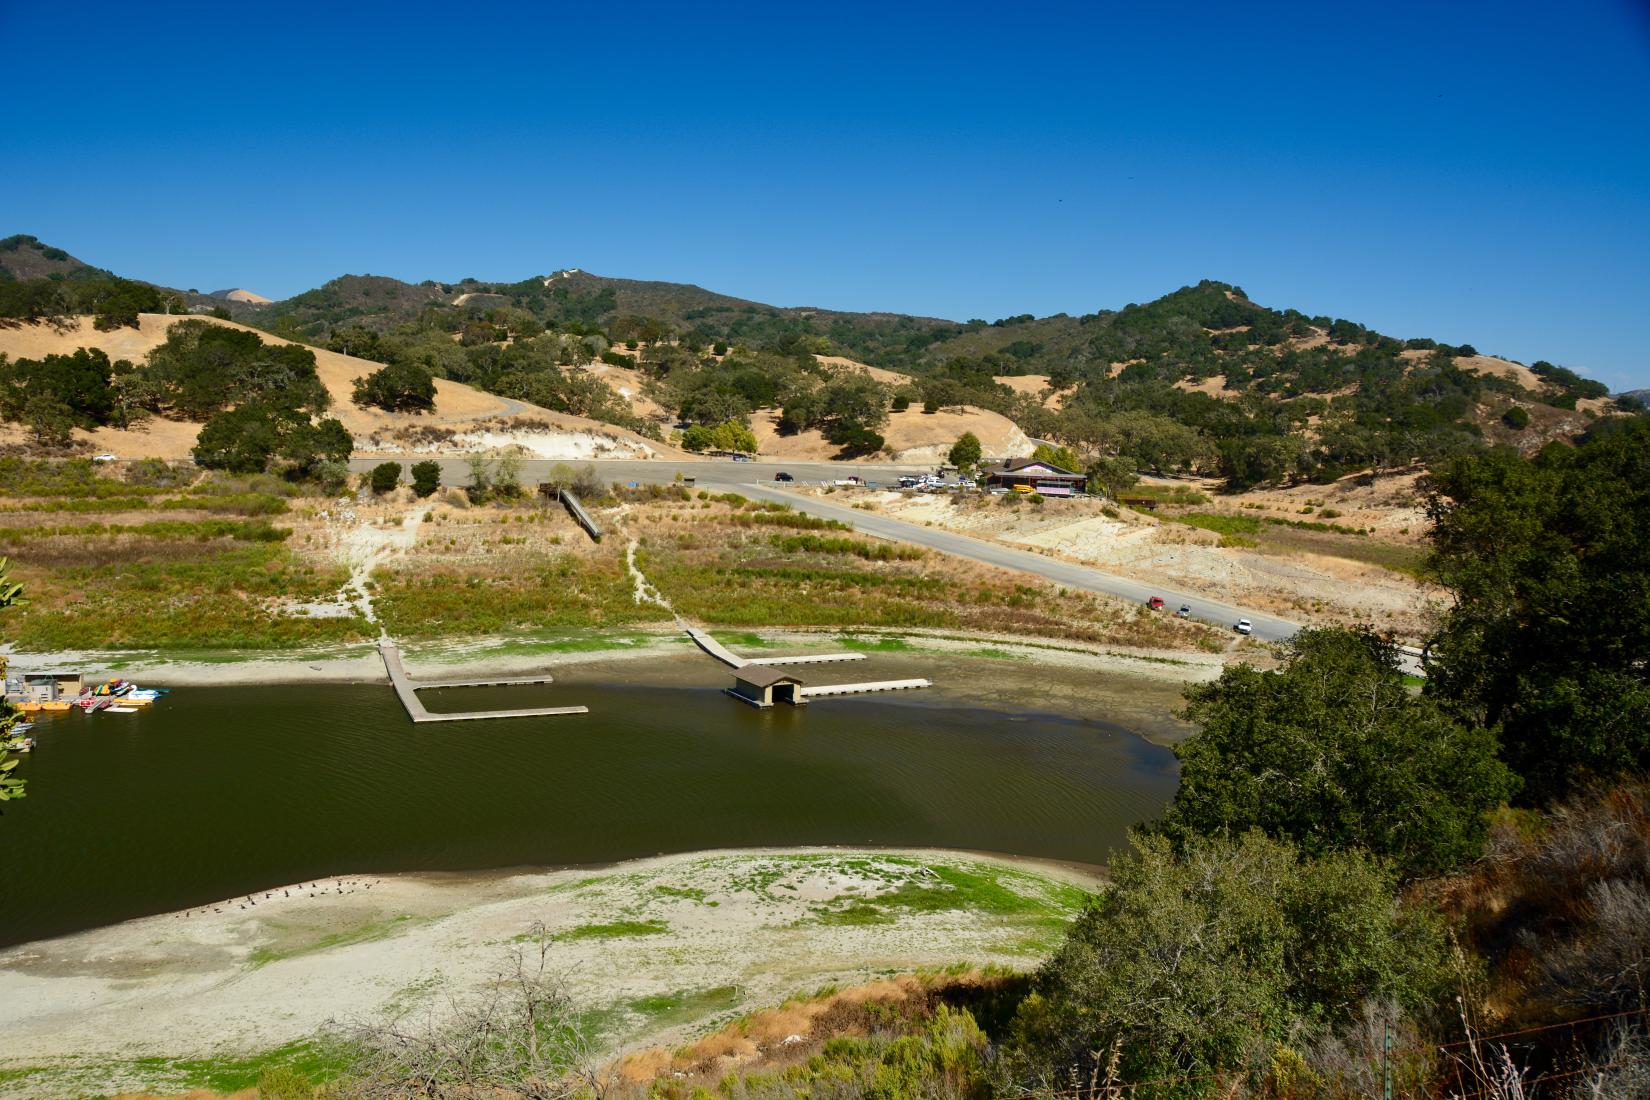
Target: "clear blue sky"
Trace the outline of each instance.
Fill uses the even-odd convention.
[[[1209,276],[1237,283],[1263,303],[1355,319],[1397,336],[1432,336],[1529,361],[1546,357],[1622,387],[1650,382],[1650,19],[1644,0],[1525,3],[986,5],[413,4],[97,5],[0,0],[11,121],[0,143],[0,233],[27,232],[119,273],[205,290],[237,285],[284,297],[346,272],[443,279],[515,279],[573,265],[602,274],[687,281],[776,304],[907,311],[961,319],[1117,307]]]

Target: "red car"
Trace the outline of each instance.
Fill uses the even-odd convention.
[[[1155,611],[1164,609],[1166,605],[1164,599],[1159,596],[1153,596],[1148,599],[1147,604],[1148,608]]]

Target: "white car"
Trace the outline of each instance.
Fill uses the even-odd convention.
[[[104,453],[93,456],[93,462],[106,463],[114,462],[118,460],[116,455],[109,453]]]
[[[1234,629],[1241,635],[1250,635],[1253,629],[1251,621],[1246,618],[1238,619]]]

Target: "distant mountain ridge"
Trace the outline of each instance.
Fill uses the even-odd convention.
[[[112,275],[109,271],[89,265],[61,249],[46,245],[31,235],[19,234],[0,240],[0,281],[17,282],[38,278],[65,279],[107,278]]]
[[[1080,315],[1018,315],[966,322],[902,314],[775,306],[684,283],[616,278],[569,268],[512,282],[410,282],[382,275],[345,275],[285,300],[264,303],[247,294],[187,295],[186,309],[220,314],[291,340],[418,368],[553,407],[608,408],[614,422],[634,427],[632,402],[589,394],[545,365],[601,361],[626,395],[641,390],[656,410],[709,426],[766,409],[792,428],[842,420],[839,436],[867,446],[876,434],[849,430],[887,414],[866,408],[852,416],[808,404],[819,360],[837,357],[880,370],[884,410],[978,408],[1005,415],[1034,438],[1063,439],[1101,454],[1126,446],[1142,467],[1160,472],[1222,469],[1234,485],[1372,468],[1404,468],[1487,443],[1509,443],[1529,451],[1551,440],[1579,438],[1597,418],[1636,410],[1635,404],[1612,402],[1605,386],[1550,362],[1526,365],[1425,338],[1399,340],[1349,320],[1262,306],[1237,285],[1205,279],[1149,301]],[[31,238],[13,238],[33,268],[56,265],[48,278],[70,278],[80,262]],[[853,404],[853,396],[833,391],[831,400]]]

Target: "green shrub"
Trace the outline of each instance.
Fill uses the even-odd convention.
[[[1307,860],[1291,845],[1253,832],[1236,839],[1193,837],[1178,852],[1162,837],[1135,837],[1129,851],[1110,862],[1112,885],[1078,920],[1036,979],[1034,993],[1021,1003],[1003,1053],[1002,1068],[1016,1086],[1036,1093],[1104,1072],[1114,1049],[1123,1083],[1170,1077],[1196,1077],[1264,1068],[1273,1050],[1346,1024],[1367,998],[1390,998],[1409,1011],[1425,1010],[1446,990],[1450,975],[1445,941],[1437,921],[1396,901],[1393,875],[1360,851]]]
[[[441,475],[441,465],[433,460],[424,460],[413,465],[411,469],[412,483],[415,494],[420,498],[430,497],[440,488]]]
[[[402,472],[402,464],[395,462],[385,462],[374,467],[370,474],[370,487],[373,492],[380,495],[390,492],[400,483]]]

